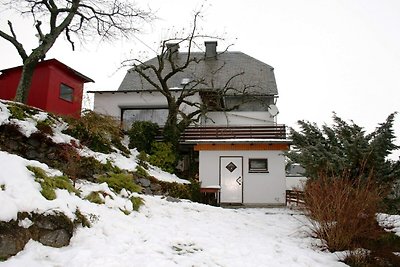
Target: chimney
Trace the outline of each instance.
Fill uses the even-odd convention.
[[[205,41],[206,52],[205,53],[205,58],[215,58],[217,57],[217,53],[216,49],[217,45],[217,41]]]
[[[166,45],[167,47],[166,56],[168,59],[171,54],[171,58],[177,58],[179,50],[179,43],[167,43]]]

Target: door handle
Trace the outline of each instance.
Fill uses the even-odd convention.
[[[240,175],[236,180],[236,182],[240,185],[242,185],[242,178]]]

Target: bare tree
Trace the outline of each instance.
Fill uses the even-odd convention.
[[[15,1],[7,0],[3,2],[3,7],[13,9],[24,15],[30,16],[34,21],[35,32],[39,39],[39,45],[29,53],[18,39],[12,22],[8,20],[9,33],[0,30],[0,37],[9,42],[15,47],[23,62],[22,75],[18,85],[16,94],[15,101],[26,103],[28,96],[32,78],[35,67],[40,60],[43,60],[46,54],[54,44],[57,39],[61,34],[65,34],[66,39],[71,44],[73,51],[76,47],[72,37],[73,34],[80,40],[84,40],[84,36],[93,36],[97,35],[104,39],[112,39],[121,34],[127,36],[132,33],[139,31],[142,23],[150,21],[153,17],[152,13],[136,7],[136,6],[128,1],[120,0],[35,0]]]
[[[237,108],[237,106],[229,107],[224,106],[222,102],[223,97],[228,94],[245,95],[247,90],[256,86],[249,84],[242,84],[239,87],[237,81],[245,72],[238,72],[227,78],[222,84],[214,84],[215,78],[221,70],[225,67],[225,63],[221,62],[208,69],[208,73],[198,73],[194,71],[190,74],[191,78],[181,84],[182,88],[171,88],[169,81],[175,76],[180,75],[184,72],[189,72],[196,67],[194,66],[210,59],[202,53],[201,56],[195,56],[193,49],[200,46],[199,41],[208,38],[220,40],[223,38],[215,36],[211,36],[198,33],[197,25],[200,12],[196,12],[190,32],[183,36],[170,38],[162,41],[160,46],[161,51],[157,54],[156,59],[144,62],[139,59],[126,60],[123,64],[133,66],[130,71],[136,73],[145,81],[150,84],[153,89],[161,93],[166,99],[168,107],[168,113],[166,122],[164,128],[164,136],[165,140],[177,145],[179,138],[182,133],[190,124],[198,122],[202,115],[206,116],[207,112],[212,111],[228,111]],[[187,52],[183,53],[178,53],[179,46],[183,46],[187,48]],[[199,94],[203,96],[209,95],[201,100],[192,97]],[[228,47],[216,56],[227,52]],[[192,107],[192,111],[188,112],[186,107]]]

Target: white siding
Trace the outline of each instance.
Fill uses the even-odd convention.
[[[284,157],[282,151],[199,151],[199,177],[203,187],[219,185],[219,177],[220,173],[219,168],[219,156],[243,156],[243,204],[284,204],[285,202],[286,179],[285,174]],[[249,173],[249,168],[248,164],[249,158],[267,158],[269,171],[268,173]]]
[[[94,101],[94,111],[103,114],[112,116],[120,119],[121,113],[121,108],[137,108],[135,109],[145,108],[168,107],[166,99],[160,92],[131,92],[123,93],[119,92],[113,93],[107,92],[105,93],[96,93]],[[182,105],[182,110],[187,113],[193,112],[196,108],[186,105]],[[193,96],[187,99],[190,101],[196,102],[200,101],[198,96]],[[177,96],[180,92],[176,92]]]
[[[247,126],[266,125],[274,125],[274,117],[271,116],[269,112],[265,111],[231,111],[229,112],[208,112],[207,116],[202,122],[203,125],[212,126],[239,126],[243,125]]]

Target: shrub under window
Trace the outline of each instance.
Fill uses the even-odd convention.
[[[73,100],[73,88],[70,87],[64,84],[60,84],[60,94],[59,96],[60,98],[70,102],[74,101]]]
[[[252,173],[267,173],[268,171],[268,159],[266,158],[259,158],[255,159],[249,159],[249,172]]]

